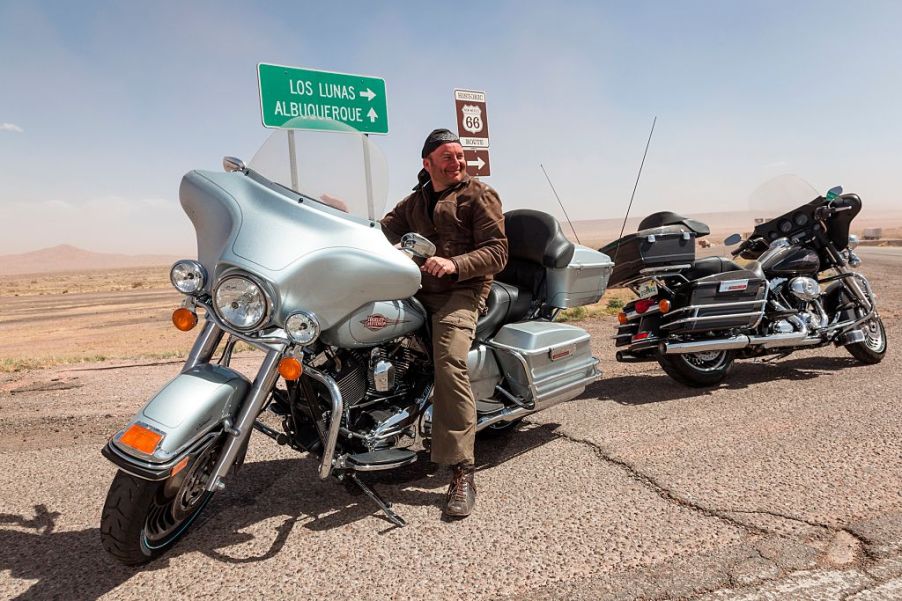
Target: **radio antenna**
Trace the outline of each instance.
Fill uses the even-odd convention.
[[[620,233],[618,237],[618,241],[622,238],[625,227],[635,196],[649,148],[656,122],[657,117],[655,116],[654,118],[640,165],[637,177],[623,222]],[[614,262],[616,265],[616,259],[619,252],[620,245],[619,242],[615,251]]]
[[[565,208],[558,195],[543,165],[540,162],[540,166],[558,202],[561,207],[565,217],[572,230],[578,244],[582,245],[581,244],[575,229],[567,213]]]

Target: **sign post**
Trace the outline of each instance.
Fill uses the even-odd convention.
[[[467,173],[471,176],[490,176],[489,145],[489,134],[486,105],[486,97],[485,92],[468,90],[454,89],[455,108],[459,137],[463,146],[467,165]]]

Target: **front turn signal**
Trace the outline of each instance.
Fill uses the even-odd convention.
[[[175,310],[172,315],[172,322],[178,330],[185,332],[189,331],[197,325],[198,321],[197,315],[192,311],[184,307],[182,307]]]
[[[286,357],[281,360],[279,364],[279,374],[287,381],[295,381],[299,379],[303,372],[303,367],[301,363],[297,358],[291,357]]]
[[[163,438],[163,435],[139,424],[135,423],[130,426],[123,434],[119,440],[119,443],[136,450],[147,455],[152,455]]]

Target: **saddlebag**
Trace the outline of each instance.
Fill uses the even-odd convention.
[[[745,329],[754,327],[761,318],[765,304],[766,281],[747,269],[710,275],[694,281],[690,284],[688,305],[673,310],[661,317],[660,328],[665,334],[676,334],[733,329]]]
[[[538,321],[529,321],[504,325],[489,344],[496,350],[496,355],[504,375],[508,390],[528,403],[534,403],[537,411],[575,397],[582,393],[587,385],[599,377],[600,373],[596,368],[598,361],[591,353],[589,334],[580,328],[562,323]]]
[[[614,267],[610,257],[602,253],[583,246],[576,246],[573,257],[567,266],[561,269],[551,268],[546,269],[547,281],[547,304],[562,309],[591,304],[598,302],[603,294]]]
[[[642,269],[681,265],[691,265],[695,259],[695,245],[696,233],[681,225],[669,225],[660,227],[645,229],[623,237],[598,250],[602,253],[607,254],[616,262],[609,282],[609,286],[618,286],[640,276]]]

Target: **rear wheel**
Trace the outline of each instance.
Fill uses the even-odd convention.
[[[881,318],[875,315],[872,319],[863,324],[861,328],[865,336],[865,340],[861,342],[848,345],[845,347],[851,355],[861,362],[867,364],[875,364],[881,362],[885,354],[887,346],[885,328]]]
[[[184,469],[174,476],[162,481],[149,481],[118,471],[110,487],[101,517],[101,540],[105,549],[118,560],[127,565],[138,565],[146,563],[165,553],[187,530],[209,501],[213,493],[205,491],[222,443],[216,441],[194,455]]]
[[[734,360],[734,352],[725,350],[694,353],[666,355],[662,354],[658,355],[659,364],[668,375],[678,382],[693,387],[703,387],[714,386],[722,381],[732,367]]]

